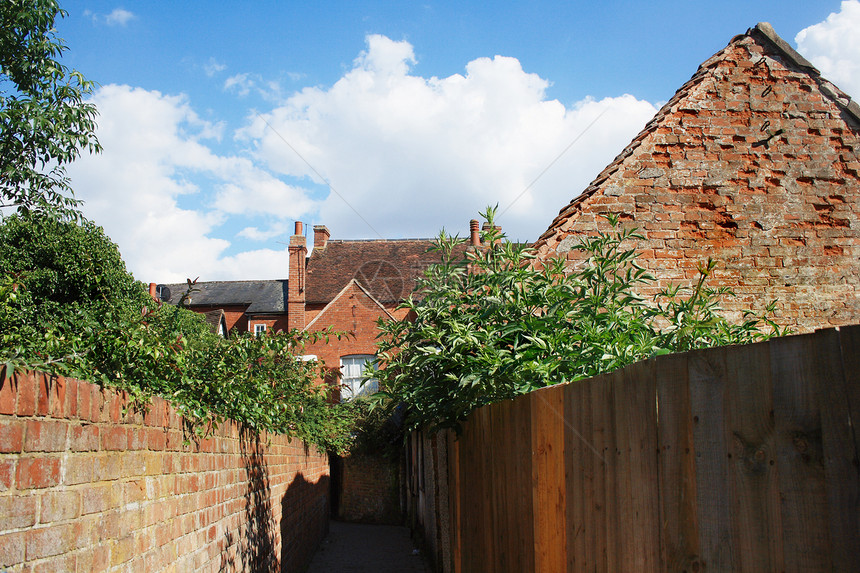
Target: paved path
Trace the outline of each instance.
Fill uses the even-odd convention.
[[[306,573],[432,573],[423,556],[413,553],[415,547],[411,540],[408,527],[356,524],[331,521],[329,536],[321,544]]]

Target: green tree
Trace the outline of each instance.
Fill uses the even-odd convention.
[[[441,254],[441,263],[430,267],[418,286],[418,300],[408,299],[402,306],[410,311],[406,319],[380,322],[379,361],[380,398],[409,405],[409,427],[455,427],[475,408],[552,384],[576,381],[658,354],[716,345],[751,342],[781,332],[765,315],[749,314],[741,324],[733,324],[721,317],[716,298],[732,292],[707,288],[703,279],[714,268],[711,261],[701,267],[702,278],[689,293],[673,287],[649,302],[636,294],[640,288],[653,283],[654,278],[636,263],[637,251],[626,246],[641,237],[632,229],[621,229],[611,217],[612,230],[582,238],[576,248],[583,256],[571,269],[563,259],[535,262],[535,253],[526,246],[509,243],[493,226],[494,209],[483,213],[490,229],[482,234],[483,248],[466,250],[466,259],[456,257],[461,240],[442,233],[433,246]],[[767,334],[760,331],[761,326],[771,328]]]
[[[19,294],[24,320],[36,329],[61,322],[67,317],[77,320],[82,316],[95,317],[108,315],[139,316],[146,303],[152,304],[142,283],[134,279],[127,269],[118,248],[98,225],[86,220],[78,222],[63,220],[49,213],[32,212],[5,217],[0,224],[0,273],[14,277],[21,287]]]
[[[97,152],[102,149],[94,134],[96,107],[83,99],[92,92],[93,85],[78,72],[60,64],[60,57],[67,47],[54,28],[55,19],[66,15],[55,0],[3,0],[0,4],[0,206],[15,207],[20,211],[52,209],[76,217],[76,204],[65,167],[80,155],[82,151]]]

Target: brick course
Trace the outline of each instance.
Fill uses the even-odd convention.
[[[776,321],[799,331],[855,323],[860,319],[860,135],[859,108],[786,48],[768,25],[759,25],[704,63],[693,77],[584,193],[563,210],[536,244],[540,257],[565,256],[574,264],[578,253],[571,250],[579,236],[607,226],[598,214],[616,213],[624,224],[637,227],[644,238],[635,245],[642,252],[638,262],[655,274],[658,287],[643,291],[647,296],[672,283],[690,285],[697,275],[696,266],[711,256],[719,263],[709,284],[733,288],[738,298],[723,301],[730,318],[738,320],[746,309],[762,310],[770,300],[777,300]]]
[[[146,414],[125,412],[126,396],[84,382],[31,372],[17,374],[0,386],[0,567],[9,573],[29,571],[301,571],[327,530],[329,466],[326,455],[282,436],[263,434],[257,439],[231,423],[220,426],[209,438],[195,442],[183,433],[181,419],[163,399],[156,398]]]

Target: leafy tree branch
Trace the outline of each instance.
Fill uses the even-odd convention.
[[[80,74],[59,62],[67,47],[54,28],[55,19],[67,15],[54,0],[3,0],[0,4],[0,207],[15,207],[21,212],[33,210],[53,210],[77,218],[77,204],[65,168],[83,152],[99,152],[101,147],[95,135],[97,110],[93,104],[84,102],[94,86]]]

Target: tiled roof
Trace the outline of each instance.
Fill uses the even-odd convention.
[[[415,281],[429,264],[440,261],[438,253],[430,251],[432,241],[428,239],[402,239],[398,240],[329,240],[324,248],[313,250],[308,262],[306,280],[306,302],[311,303],[327,303],[335,297],[353,277],[377,300],[383,303],[394,303],[406,298],[415,289]]]
[[[287,290],[288,280],[258,280],[256,281],[226,281],[198,282],[195,286],[196,291],[191,293],[188,307],[247,305],[246,313],[284,313],[286,308]],[[176,305],[189,285],[183,283],[174,284],[158,285],[169,289],[169,298],[165,301]]]
[[[654,133],[674,111],[678,103],[689,95],[711,72],[724,59],[727,52],[737,43],[749,37],[761,45],[768,47],[816,80],[822,93],[834,101],[845,113],[856,121],[860,121],[860,106],[847,95],[821,76],[818,70],[779,36],[768,23],[759,23],[744,34],[734,37],[727,47],[717,53],[700,65],[697,71],[656,114],[624,150],[608,165],[604,168],[585,190],[562,209],[544,234],[533,245],[537,250],[564,225],[568,220],[579,212],[584,201],[599,191],[607,180],[622,167],[623,162],[632,155],[644,140]]]

